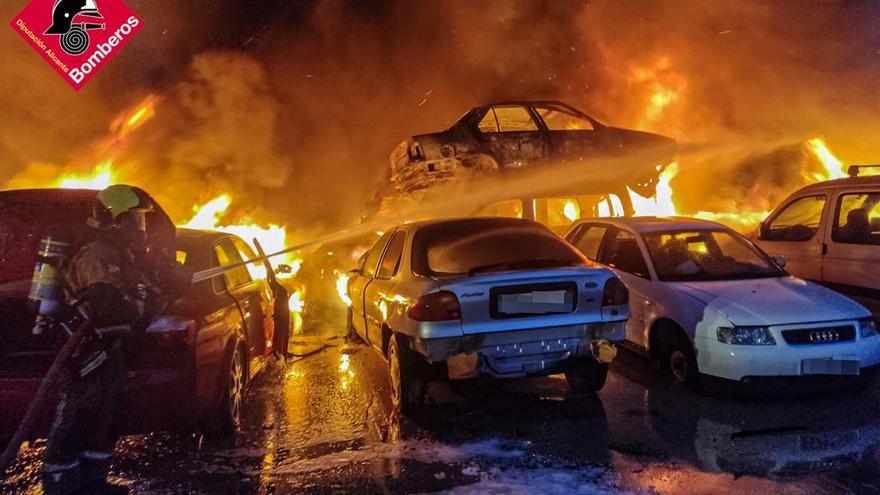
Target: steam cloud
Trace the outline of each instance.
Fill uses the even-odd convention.
[[[672,182],[684,211],[739,209],[746,198],[766,197],[769,203],[805,181],[801,171],[815,166],[801,144],[806,138],[821,134],[846,162],[877,161],[877,126],[880,30],[875,29],[880,13],[868,2],[701,2],[601,1],[597,2],[508,0],[407,2],[339,1],[238,3],[223,9],[205,0],[182,4],[163,1],[130,4],[145,18],[145,30],[79,95],[73,93],[7,28],[0,52],[17,70],[5,72],[0,81],[0,102],[6,110],[0,125],[0,183],[36,162],[85,167],[95,158],[88,145],[102,135],[113,114],[151,91],[164,95],[155,119],[138,131],[119,158],[135,181],[151,189],[183,220],[190,206],[219,191],[231,191],[254,215],[295,226],[340,225],[353,221],[383,178],[390,148],[409,135],[443,129],[471,106],[488,100],[563,98],[611,125],[642,128],[669,135],[687,144],[680,175]],[[7,5],[0,13],[11,19],[14,10]]]

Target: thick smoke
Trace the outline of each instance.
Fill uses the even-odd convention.
[[[136,132],[119,160],[126,179],[151,188],[183,220],[190,206],[225,191],[257,217],[305,229],[353,222],[384,176],[389,150],[409,135],[443,129],[474,104],[499,99],[562,98],[612,125],[641,128],[669,135],[685,143],[680,175],[672,182],[683,211],[741,208],[739,198],[759,196],[774,199],[807,180],[800,171],[815,166],[800,143],[819,134],[844,161],[876,161],[878,92],[880,32],[875,29],[880,16],[869,2],[702,2],[602,1],[598,2],[501,0],[408,2],[348,1],[286,2],[132,2],[131,6],[145,18],[145,30],[80,94],[75,94],[7,29],[0,50],[20,70],[2,75],[4,119],[0,123],[0,183],[34,161],[86,167],[95,154],[82,152],[103,134],[113,114],[152,92],[163,96],[155,119]]]

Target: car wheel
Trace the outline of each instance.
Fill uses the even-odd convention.
[[[466,159],[463,163],[464,167],[471,168],[475,173],[496,172],[500,168],[497,162],[489,156],[485,155],[476,155]]]
[[[603,388],[607,378],[608,368],[607,364],[601,363],[592,357],[575,358],[565,371],[565,377],[572,389],[577,393],[597,392]]]
[[[241,410],[245,388],[245,373],[244,360],[240,349],[236,346],[232,354],[228,368],[226,386],[221,404],[209,426],[211,433],[221,436],[226,436],[235,433],[240,426],[241,420]]]
[[[663,362],[666,372],[671,378],[677,382],[692,385],[697,384],[699,376],[695,353],[692,345],[690,341],[682,332],[678,331],[672,337],[664,357]]]
[[[408,346],[401,342],[404,339],[394,335],[390,340],[388,348],[388,357],[392,407],[397,411],[404,415],[410,414],[423,403],[423,384],[417,368],[417,363]]]

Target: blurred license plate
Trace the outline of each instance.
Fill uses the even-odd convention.
[[[560,313],[571,313],[574,309],[574,298],[572,292],[568,290],[552,290],[542,291],[536,290],[530,292],[499,294],[497,301],[497,313],[509,315],[514,314],[537,314]]]
[[[860,367],[860,362],[856,360],[820,359],[806,359],[802,361],[802,373],[806,375],[816,374],[835,375],[859,375]]]

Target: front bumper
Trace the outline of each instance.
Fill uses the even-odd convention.
[[[752,377],[811,376],[835,376],[813,372],[806,363],[811,360],[856,361],[859,369],[868,368],[880,364],[880,336],[876,335],[864,339],[857,335],[854,341],[824,344],[792,345],[785,342],[778,330],[770,327],[778,344],[766,346],[732,345],[721,343],[715,338],[698,336],[695,340],[698,366],[701,373],[715,377],[738,381]]]
[[[596,341],[607,341],[618,342],[624,340],[626,321],[501,332],[486,333],[450,338],[413,339],[413,348],[433,363],[449,361],[450,367],[461,370],[462,366],[469,368],[466,372],[458,371],[455,377],[486,375],[503,378],[546,375],[561,372],[571,358],[592,354],[591,344]]]

